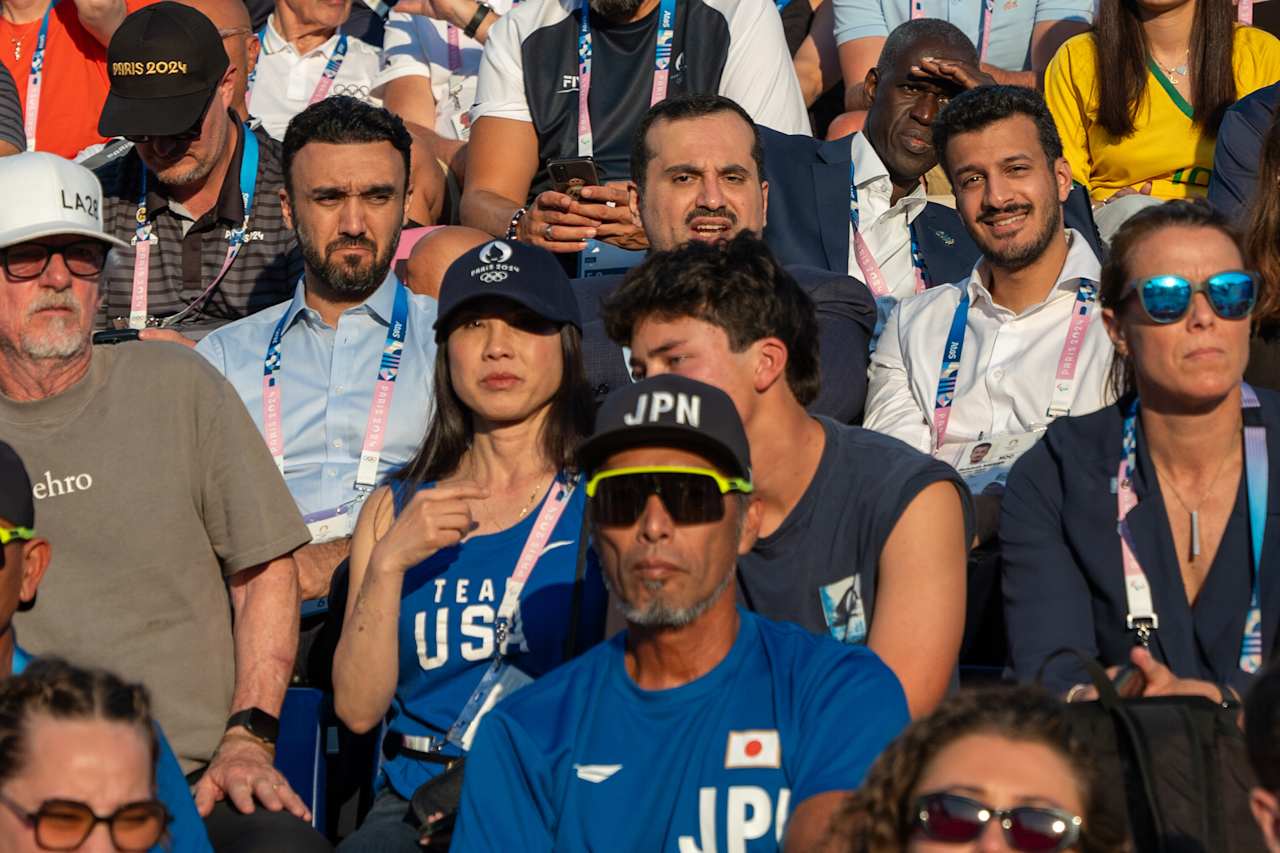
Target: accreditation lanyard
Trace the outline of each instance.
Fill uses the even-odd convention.
[[[980,63],[986,62],[988,49],[991,39],[992,20],[995,6],[995,0],[980,0],[983,4],[983,14],[979,38],[978,50]],[[915,20],[927,17],[924,8],[924,0],[911,0],[911,19]]]
[[[1250,604],[1242,635],[1239,668],[1248,674],[1256,673],[1262,666],[1261,613],[1259,599],[1260,568],[1268,507],[1268,485],[1269,467],[1265,428],[1262,424],[1260,404],[1255,392],[1248,383],[1241,382],[1241,395],[1246,482],[1252,550],[1252,584]],[[1126,520],[1129,511],[1138,503],[1133,487],[1133,478],[1136,467],[1136,430],[1139,402],[1135,397],[1125,418],[1123,430],[1123,451],[1116,479],[1118,513],[1117,528],[1121,544],[1128,612],[1126,618],[1127,629],[1136,631],[1139,642],[1145,646],[1149,644],[1151,634],[1159,625],[1148,580],[1136,556],[1132,535]]]
[[[1097,285],[1083,279],[1076,279],[1077,291],[1054,381],[1053,394],[1045,416],[1052,419],[1069,413],[1074,394],[1075,375],[1080,353],[1091,318],[1091,308],[1097,297]],[[955,392],[965,335],[969,305],[969,282],[962,287],[962,295],[954,314],[943,352],[940,375],[936,393],[934,416],[935,450],[943,445]]]
[[[328,94],[339,72],[348,51],[348,36],[343,32],[338,40],[322,71],[321,76],[308,102],[309,106],[324,99]],[[249,74],[247,82],[246,103],[249,101],[256,78],[257,67]],[[264,53],[266,52],[265,37],[265,27],[256,34]]]
[[[860,232],[860,217],[857,190],[855,166],[851,160],[850,167],[850,219],[856,262],[871,293],[877,299],[892,296],[892,290],[887,283],[883,273]],[[912,264],[915,277],[915,293],[922,293],[926,288],[926,273],[920,248],[914,231],[908,222]]]
[[[408,298],[406,288],[397,281],[393,310],[378,370],[355,482],[356,489],[371,491],[377,482],[378,467],[384,442],[389,413],[407,331]],[[280,344],[290,315],[287,310],[274,329],[264,360],[263,401],[263,426],[266,442],[279,471],[284,474],[285,456],[285,441],[282,423],[280,376],[282,358]]]
[[[26,138],[26,151],[35,151],[38,118],[43,78],[43,68],[50,18],[59,0],[53,0],[43,17],[33,55],[28,81],[24,130]]]
[[[491,663],[450,729],[447,740],[465,748],[469,747],[470,739],[468,734],[484,711],[496,686],[505,682],[513,687],[529,681],[527,676],[517,680],[503,677],[509,665],[505,660],[507,636],[523,590],[568,504],[576,486],[575,482],[564,482],[557,476],[526,540],[511,576],[507,581],[503,598],[495,618],[495,636]],[[587,535],[586,530],[580,530],[579,536]]]
[[[580,20],[578,42],[579,74],[579,105],[577,150],[580,157],[593,157],[593,135],[588,103],[589,97],[592,57],[592,37],[589,19],[589,3],[585,0],[580,5]],[[658,28],[656,35],[654,67],[650,107],[665,99],[667,95],[669,73],[674,40],[676,8],[677,0],[660,0]]]
[[[242,125],[244,139],[239,184],[243,198],[244,218],[240,226],[231,230],[227,238],[228,248],[222,267],[211,282],[198,297],[180,312],[165,320],[165,325],[171,325],[184,317],[203,301],[225,277],[245,242],[255,193],[259,158],[259,142],[248,125]],[[130,307],[129,329],[146,329],[148,322],[149,259],[154,236],[146,205],[148,177],[146,167],[143,163],[140,195],[136,216],[135,235],[133,239],[135,254]]]

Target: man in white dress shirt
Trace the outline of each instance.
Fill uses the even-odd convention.
[[[1003,473],[1055,416],[1090,413],[1108,402],[1106,380],[1113,350],[1097,314],[1099,261],[1081,234],[1063,227],[1061,206],[1071,190],[1071,173],[1050,114],[1039,94],[1020,87],[988,86],[958,95],[938,118],[932,130],[939,157],[955,189],[958,213],[983,255],[969,279],[902,300],[890,316],[872,360],[865,427],[895,436],[958,467],[977,496],[980,540],[993,534]],[[972,453],[979,443],[992,443],[985,453]]]
[[[323,0],[277,0],[274,11],[258,35],[262,47],[256,66],[248,81],[247,107],[274,139],[282,140],[289,120],[309,105],[331,95],[347,95],[380,106],[382,102],[370,95],[380,64],[380,50],[356,38],[340,33],[339,28],[351,12],[351,0],[337,4]]]

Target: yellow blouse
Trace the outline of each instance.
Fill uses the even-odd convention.
[[[1085,185],[1094,201],[1104,200],[1125,186],[1137,189],[1150,180],[1152,196],[1168,199],[1205,196],[1213,165],[1214,139],[1191,121],[1192,108],[1150,61],[1145,96],[1136,113],[1134,134],[1122,139],[1111,136],[1096,120],[1098,104],[1096,46],[1092,33],[1085,33],[1066,40],[1046,69],[1045,96],[1063,142],[1064,154],[1072,169],[1073,178]],[[1235,29],[1233,59],[1237,98],[1280,80],[1280,41],[1265,31],[1240,25]]]

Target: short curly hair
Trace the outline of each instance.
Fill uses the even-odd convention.
[[[1079,849],[1085,853],[1113,853],[1130,849],[1124,816],[1113,813],[1099,790],[1097,770],[1082,743],[1073,736],[1063,703],[1040,688],[1020,686],[967,690],[947,700],[931,714],[912,723],[878,758],[848,806],[833,821],[831,833],[845,849],[858,853],[896,853],[904,849],[913,831],[913,800],[925,769],[945,748],[964,737],[976,734],[995,734],[1014,740],[1044,744],[1060,755],[1072,769],[1085,804],[1084,825]]]

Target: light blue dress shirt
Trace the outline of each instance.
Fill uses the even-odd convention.
[[[991,39],[986,58],[989,64],[1010,71],[1029,70],[1031,37],[1035,24],[1044,21],[1067,20],[1092,23],[1094,0],[995,0],[991,29]],[[866,37],[887,37],[892,30],[911,18],[911,0],[834,0],[835,33],[838,44]],[[981,35],[984,0],[922,0],[924,17],[946,20],[955,25],[977,46]]]
[[[232,383],[262,433],[264,359],[276,326],[283,315],[288,317],[280,345],[281,366],[276,375],[280,388],[286,483],[304,517],[349,504],[352,522],[357,508],[354,504],[365,496],[355,482],[374,390],[397,290],[405,287],[391,273],[368,300],[340,315],[336,329],[325,324],[318,312],[306,305],[304,285],[300,279],[292,300],[223,326],[205,337],[196,348]],[[411,459],[424,437],[433,401],[436,300],[408,292],[407,329],[378,471],[378,483]]]

